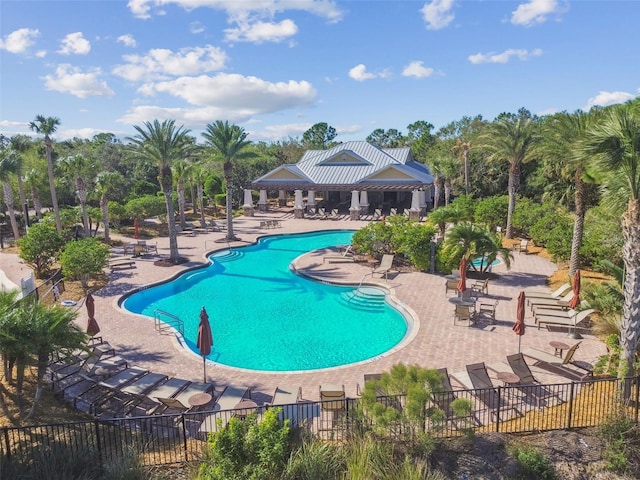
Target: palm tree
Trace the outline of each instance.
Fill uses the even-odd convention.
[[[185,180],[188,178],[192,164],[186,159],[180,159],[173,164],[173,174],[176,184],[176,188],[178,196],[178,205],[180,224],[183,229],[186,228],[185,205],[186,201],[185,196]]]
[[[25,171],[24,179],[24,183],[29,190],[32,196],[35,213],[38,220],[42,220],[42,203],[40,197],[39,191],[40,185],[44,184],[44,180],[40,172],[35,168],[33,168],[26,172]]]
[[[75,177],[76,194],[80,202],[82,221],[85,232],[89,233],[89,220],[87,212],[87,182],[85,176],[89,166],[89,160],[84,156],[79,154],[67,157],[61,161],[61,165],[64,171],[69,175]]]
[[[452,153],[456,155],[460,154],[462,157],[464,165],[464,172],[465,194],[469,196],[470,189],[470,185],[469,158],[469,153],[472,146],[472,142],[468,141],[464,141],[462,138],[458,138],[455,144],[452,148]]]
[[[49,183],[51,194],[52,205],[56,222],[56,227],[60,232],[62,229],[62,225],[55,186],[55,182],[53,169],[52,152],[52,141],[50,137],[57,129],[58,125],[60,125],[60,119],[56,117],[45,117],[42,115],[37,115],[34,121],[30,122],[29,126],[31,130],[35,131],[36,133],[44,135],[44,139],[46,158],[48,171]]]
[[[245,140],[248,134],[242,127],[218,120],[216,122],[207,125],[205,130],[202,134],[205,139],[207,144],[220,154],[223,159],[223,170],[226,186],[226,200],[227,240],[232,241],[238,239],[234,236],[233,229],[232,192],[232,180],[233,160],[238,159],[247,158],[253,155],[250,153],[242,150],[252,142]]]
[[[190,177],[192,184],[196,185],[197,194],[198,202],[200,206],[200,211],[201,219],[204,223],[205,219],[204,202],[204,184],[209,174],[209,173],[205,165],[201,163],[193,164],[193,167],[190,171]],[[196,203],[194,200],[194,212]]]
[[[564,112],[558,114],[551,118],[543,127],[542,141],[539,146],[538,151],[551,162],[557,165],[560,164],[560,175],[573,178],[575,211],[572,243],[569,267],[569,273],[572,277],[576,271],[580,269],[580,258],[579,251],[582,244],[584,225],[588,202],[588,185],[585,181],[587,157],[576,155],[576,147],[584,135],[593,116],[581,111],[571,114]]]
[[[188,134],[190,130],[185,130],[183,126],[176,128],[174,119],[161,122],[157,119],[152,122],[144,122],[144,128],[140,126],[133,126],[138,133],[135,137],[127,138],[131,144],[129,148],[137,157],[155,162],[159,170],[159,182],[165,198],[169,231],[170,261],[176,264],[180,259],[177,241],[177,234],[172,197],[173,185],[172,165],[177,161],[188,156],[193,144]]]
[[[104,240],[108,245],[110,242],[109,222],[108,211],[108,205],[109,195],[113,193],[124,181],[124,177],[119,172],[109,172],[105,171],[99,173],[96,178],[96,191],[100,198],[100,207],[102,214],[102,219],[104,227]]]
[[[15,153],[17,164],[17,168],[16,172],[18,185],[18,190],[22,206],[27,204],[27,200],[24,189],[23,178],[22,178],[24,159],[24,155],[31,147],[31,143],[30,139],[27,135],[19,134],[11,137],[10,142],[11,148]]]
[[[4,196],[4,201],[8,211],[14,237],[17,241],[20,237],[20,234],[16,218],[14,207],[14,198],[10,181],[11,177],[16,173],[18,162],[14,151],[7,146],[6,142],[2,141],[6,137],[2,137],[0,148],[0,181],[2,184]]]
[[[634,375],[634,359],[640,338],[640,102],[636,101],[612,107],[604,112],[603,118],[587,131],[585,140],[580,150],[580,154],[590,159],[592,167],[600,175],[599,179],[603,187],[603,199],[608,205],[621,207],[626,202],[626,208],[622,216],[623,250],[623,259],[625,268],[624,285],[624,301],[621,325],[620,343],[622,348],[619,371],[621,376]],[[626,380],[624,390],[625,396],[630,395],[631,383]]]
[[[533,121],[530,116],[521,114],[517,115],[503,115],[487,127],[487,132],[479,138],[483,148],[489,152],[488,161],[509,161],[509,182],[508,186],[509,200],[505,238],[509,239],[513,237],[512,218],[516,203],[516,198],[520,185],[520,179],[521,165],[534,157],[532,147],[537,139]]]

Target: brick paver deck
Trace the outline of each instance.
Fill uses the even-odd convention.
[[[411,336],[399,347],[373,360],[358,364],[311,372],[263,373],[232,368],[210,362],[207,369],[209,380],[215,383],[217,393],[230,384],[251,386],[252,397],[259,404],[270,401],[276,385],[301,385],[304,399],[317,400],[319,384],[344,384],[348,396],[355,396],[357,382],[362,383],[363,374],[385,371],[398,362],[415,363],[432,368],[447,367],[450,373],[464,371],[466,364],[484,361],[488,365],[506,364],[506,355],[517,352],[518,338],[511,329],[516,315],[516,300],[520,291],[527,288],[546,289],[545,279],[556,270],[556,266],[542,257],[515,252],[510,271],[502,264],[492,268],[499,277],[489,282],[489,295],[480,298],[499,300],[495,325],[486,320],[470,327],[453,324],[454,307],[448,300],[454,293],[445,294],[443,276],[416,272],[391,272],[388,279],[367,277],[367,283],[374,283],[389,289],[396,301],[412,313],[417,322]],[[206,263],[205,254],[212,251],[249,244],[262,235],[332,229],[357,229],[367,224],[363,221],[294,219],[289,212],[271,212],[250,218],[240,217],[234,220],[234,231],[241,241],[228,244],[223,241],[224,231],[178,237],[180,254],[189,258],[189,263],[173,267],[159,267],[152,264],[157,257],[143,257],[136,260],[136,268],[109,272],[110,284],[94,294],[97,320],[101,328],[101,335],[115,347],[118,353],[131,363],[154,371],[195,381],[202,381],[202,360],[196,353],[184,348],[173,335],[159,335],[150,319],[129,313],[118,306],[118,301],[124,293],[143,285],[168,279],[187,268]],[[296,267],[305,274],[338,282],[357,284],[371,269],[369,265],[356,263],[322,263],[323,252],[311,252],[296,260]],[[537,330],[531,314],[527,312],[527,329],[521,345],[553,352],[548,342],[557,340],[572,343],[565,332]],[[29,270],[15,255],[1,253],[1,268],[12,281],[19,284],[20,278],[28,276]],[[606,351],[604,344],[591,335],[585,335],[577,355],[577,359],[593,362]],[[533,367],[534,374],[543,381],[563,383],[567,380]],[[281,228],[261,231],[259,222],[272,219],[281,220]],[[159,256],[168,256],[168,238],[158,238]],[[78,323],[86,326],[86,310],[79,307]],[[198,315],[200,305],[194,305],[194,315]],[[211,311],[210,315],[223,315],[224,312]]]

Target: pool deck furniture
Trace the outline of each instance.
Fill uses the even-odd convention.
[[[550,292],[535,290],[529,290],[525,291],[525,296],[527,300],[527,304],[529,303],[529,299],[535,298],[542,299],[558,299],[570,289],[571,289],[571,285],[568,283],[564,283],[554,291]]]
[[[280,408],[279,419],[281,423],[288,419],[290,427],[297,427],[298,425],[300,414],[300,407],[299,403],[302,402],[302,388],[299,386],[292,386],[283,385],[275,388],[270,405],[273,407]]]
[[[580,361],[574,361],[573,357],[581,342],[578,342],[568,349],[563,360],[554,355],[549,353],[532,348],[523,348],[522,354],[536,362],[533,364],[552,371],[562,376],[575,380],[583,380],[593,375],[593,370],[590,364]]]
[[[136,268],[136,261],[132,259],[114,259],[110,261],[108,265],[111,271],[118,270],[124,268]]]
[[[589,317],[596,311],[592,309],[583,310],[579,312],[571,309],[567,311],[565,316],[549,315],[536,315],[536,320],[539,330],[541,326],[554,327],[567,327],[571,328],[576,327],[580,327],[589,320]]]
[[[525,239],[521,239],[520,243],[515,243],[513,246],[513,250],[519,252],[527,254],[529,253],[528,247],[529,245],[529,240]]]
[[[352,247],[353,246],[349,245],[339,254],[328,255],[323,257],[323,263],[327,262],[331,263],[338,262],[352,262],[356,260],[352,251]]]
[[[215,413],[207,415],[202,422],[199,428],[199,433],[204,434],[217,431],[220,428],[225,428],[232,414],[228,412],[234,409],[242,400],[250,398],[250,390],[248,387],[228,385],[217,400],[213,409]]]
[[[376,274],[384,276],[385,280],[388,280],[388,275],[389,271],[393,269],[394,255],[388,254],[384,254],[380,262],[379,266],[375,267],[372,271],[372,275],[376,275]]]

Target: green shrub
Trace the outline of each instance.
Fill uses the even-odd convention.
[[[26,235],[19,240],[18,243],[20,250],[19,256],[34,268],[36,277],[41,278],[48,273],[50,267],[57,259],[64,244],[64,240],[62,236],[53,225],[44,221],[39,223],[32,225]]]
[[[67,279],[76,280],[80,280],[83,288],[88,289],[88,280],[92,275],[101,273],[107,264],[107,260],[110,254],[109,247],[105,245],[95,238],[87,238],[67,243],[63,252],[60,258],[63,274]]]
[[[514,457],[518,462],[523,475],[519,478],[535,480],[552,480],[556,477],[552,467],[548,460],[543,454],[533,447],[528,445],[514,443],[509,445],[507,449],[510,455]]]
[[[305,441],[296,449],[293,452],[289,459],[283,476],[284,480],[337,480],[342,478],[342,473],[344,469],[344,450],[338,446],[334,444],[327,443],[321,440],[314,439]]]
[[[625,413],[624,406],[621,404],[617,412],[609,416],[606,420],[598,429],[599,436],[603,439],[605,446],[602,452],[602,457],[606,464],[608,469],[621,473],[637,471],[640,458],[636,445],[640,439],[640,432],[635,424],[634,420]]]
[[[278,420],[279,409],[268,409],[259,424],[256,415],[251,415],[242,421],[236,417],[231,418],[227,427],[210,434],[203,461],[200,467],[198,479],[203,480],[276,480],[280,478],[285,468],[289,454],[290,444],[288,420],[281,426]]]
[[[621,230],[620,214],[613,214],[610,208],[603,206],[598,206],[588,210],[585,217],[584,230],[582,245],[580,249],[581,260],[584,265],[594,266],[599,269],[602,260],[608,260],[615,265],[622,266],[622,256],[623,238]]]
[[[490,230],[494,231],[497,226],[505,227],[508,210],[508,196],[504,195],[505,196],[499,196],[489,197],[478,201],[475,208],[474,215],[474,222],[487,226]]]

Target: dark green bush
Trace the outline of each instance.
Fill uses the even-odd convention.
[[[474,222],[488,226],[493,231],[498,226],[504,227],[506,224],[508,209],[508,196],[499,196],[489,197],[478,201],[475,208],[474,215]]]

